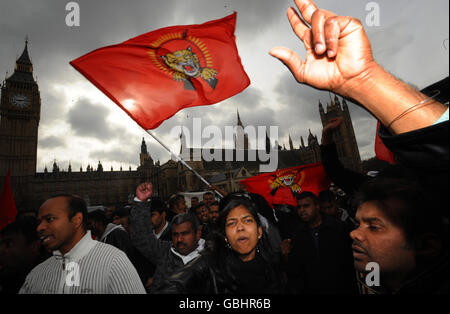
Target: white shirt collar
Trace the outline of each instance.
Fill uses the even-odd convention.
[[[176,250],[172,247],[171,246],[171,251],[176,255],[181,258],[184,264],[185,265],[191,261],[195,258],[199,256],[200,256],[200,252],[204,249],[205,240],[201,238],[199,239],[197,248],[187,255],[182,255],[175,251]]]
[[[88,230],[81,240],[68,252],[64,255],[58,250],[53,251],[53,255],[58,259],[62,259],[62,258],[71,260],[72,261],[77,261],[79,260],[89,253],[91,251],[90,250],[99,242],[92,239],[90,230]]]
[[[159,233],[156,233],[154,228],[153,230],[153,232],[158,240],[160,237],[167,228],[169,224],[168,224],[167,220],[165,224],[165,225]]]

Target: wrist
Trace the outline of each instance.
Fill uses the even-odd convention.
[[[364,106],[365,96],[372,91],[374,87],[378,84],[379,79],[385,75],[390,75],[379,64],[372,60],[368,65],[364,71],[344,84],[339,92],[340,95],[347,97],[354,100]]]

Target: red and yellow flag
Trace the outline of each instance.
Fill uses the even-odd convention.
[[[264,197],[271,206],[274,204],[285,204],[297,206],[295,194],[299,194],[304,191],[310,191],[317,195],[322,191],[328,189],[331,183],[327,176],[321,163],[316,163],[279,170],[271,173],[267,173],[241,180],[240,183],[245,186],[248,192],[258,194]]]
[[[174,26],[153,31],[136,37],[119,44],[98,49],[78,58],[69,63],[119,106],[144,129],[154,129],[181,109],[189,107],[214,104],[230,97],[244,90],[251,83],[241,63],[235,42],[234,34],[237,14],[233,13],[227,17],[198,25]]]

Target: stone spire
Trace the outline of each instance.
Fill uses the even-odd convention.
[[[290,150],[294,150],[293,142],[289,133],[289,144]]]

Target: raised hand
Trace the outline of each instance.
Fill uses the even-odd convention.
[[[333,118],[328,121],[324,127],[322,132],[325,133],[331,133],[337,129],[339,128],[343,121],[343,118],[341,117],[336,117],[338,118]]]
[[[146,182],[142,183],[136,188],[136,196],[139,200],[143,201],[147,201],[151,196],[153,191],[153,188],[152,183]]]
[[[329,11],[318,9],[312,0],[294,0],[302,17],[310,26],[306,24],[292,7],[287,10],[288,19],[295,33],[304,44],[306,51],[306,56],[304,61],[291,49],[283,47],[276,47],[269,51],[271,55],[281,60],[290,70],[298,82],[307,84],[316,88],[329,90],[344,96],[352,96],[348,93],[359,84],[373,67],[379,67],[374,61],[370,44],[361,22],[355,18],[344,16],[339,16]]]

